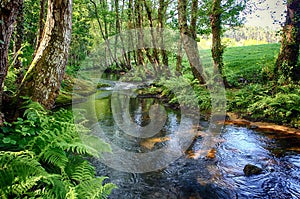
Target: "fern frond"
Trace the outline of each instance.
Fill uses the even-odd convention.
[[[108,183],[103,185],[103,181],[108,178],[106,177],[101,177],[97,178],[94,178],[90,180],[85,181],[81,183],[76,187],[76,191],[78,194],[80,198],[93,199],[102,199],[107,198],[107,197],[111,192],[114,188],[117,188],[117,186],[111,183]]]
[[[42,176],[47,176],[47,173],[41,165],[35,158],[33,154],[27,151],[23,151],[19,152],[0,152],[0,176],[1,174],[0,182],[1,192],[5,194],[11,194],[20,195],[26,192],[34,186],[36,186],[38,182]]]
[[[65,151],[60,148],[55,148],[51,147],[49,148],[45,148],[45,149],[40,155],[41,159],[53,165],[58,167],[59,168],[64,168],[66,165],[68,161],[68,159],[66,155]]]
[[[58,143],[59,147],[68,152],[71,152],[77,154],[85,154],[93,156],[96,152],[96,151],[91,149],[86,145],[80,142],[76,142],[70,143],[62,142],[64,143]]]
[[[93,166],[90,165],[88,161],[84,160],[84,161],[74,167],[70,177],[73,181],[74,180],[79,183],[83,181],[89,180],[93,178],[94,178],[95,174],[95,170]]]
[[[78,198],[78,194],[76,192],[74,187],[71,187],[66,195],[66,198],[69,199],[77,199]]]

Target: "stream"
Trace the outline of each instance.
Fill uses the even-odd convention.
[[[201,156],[197,157],[197,152],[201,150],[202,140],[201,136],[197,137],[184,155],[172,162],[165,168],[145,173],[129,173],[116,170],[107,166],[97,159],[90,160],[96,168],[97,175],[110,177],[108,181],[116,184],[118,188],[113,191],[109,198],[114,199],[150,199],[154,198],[163,199],[172,198],[187,199],[241,198],[300,199],[300,137],[272,132],[258,132],[250,128],[228,125],[223,127],[216,149],[215,158],[211,159]],[[112,87],[102,87],[87,100],[95,104],[95,114],[98,122],[110,141],[128,151],[141,152],[154,151],[167,145],[168,141],[165,137],[170,136],[178,129],[181,119],[181,112],[163,105],[166,111],[166,121],[162,129],[155,135],[156,141],[151,142],[141,138],[136,139],[121,133],[116,135],[115,130],[119,128],[115,123],[111,106]],[[148,114],[151,104],[160,103],[156,98],[131,97],[129,105],[129,110],[132,121],[141,126],[145,126],[150,123]],[[246,164],[252,164],[264,169],[260,175],[244,176],[243,169]],[[208,121],[200,121],[201,131],[208,128]],[[105,82],[114,85],[114,81],[109,77]],[[87,111],[94,111],[87,106]]]

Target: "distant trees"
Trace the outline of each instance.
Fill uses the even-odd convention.
[[[282,31],[282,36],[280,52],[277,59],[274,72],[276,80],[279,80],[284,82],[290,79],[296,81],[300,81],[300,67],[298,64],[299,51],[300,39],[300,0],[289,0],[287,3],[287,10],[286,21]]]
[[[224,33],[224,37],[227,38],[233,39],[237,42],[246,41],[244,40],[262,41],[266,43],[278,43],[276,42],[280,41],[280,37],[277,32],[278,31],[269,27],[257,27],[247,26],[243,26],[233,29],[229,29]]]

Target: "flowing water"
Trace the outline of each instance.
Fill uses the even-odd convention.
[[[268,198],[281,199],[300,198],[300,137],[284,134],[260,132],[243,127],[231,126],[224,126],[221,134],[218,138],[218,143],[216,147],[216,158],[210,159],[200,156],[190,156],[201,150],[202,140],[201,135],[196,139],[184,155],[171,163],[165,168],[156,171],[144,173],[130,173],[118,171],[107,166],[96,159],[91,160],[96,167],[97,175],[104,175],[109,177],[109,181],[114,183],[119,187],[112,192],[110,198],[121,199],[146,198],[168,198],[172,199],[179,198],[187,199],[198,198],[208,199],[221,198]],[[134,139],[130,136],[123,135],[122,133],[116,134],[115,131],[118,127],[115,123],[111,107],[111,97],[112,88],[100,88],[95,95],[89,97],[94,101],[96,118],[110,141],[129,151],[140,152],[148,152],[164,147],[168,141],[165,137],[171,135],[178,127],[181,121],[181,116],[179,111],[173,110],[166,106],[167,118],[164,126],[158,134],[154,136],[157,140],[153,141],[138,139]],[[150,105],[159,102],[154,98],[141,98],[135,97],[130,99],[129,112],[132,119],[135,123],[141,126],[146,126],[150,122],[148,113]],[[253,164],[263,169],[262,174],[246,177],[243,172],[243,169],[246,164]],[[203,131],[208,127],[208,122],[201,120],[200,125]]]

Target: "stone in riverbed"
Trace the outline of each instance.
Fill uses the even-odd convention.
[[[246,176],[257,175],[261,174],[263,170],[260,168],[256,166],[251,164],[246,164],[243,170],[243,171],[245,175]]]

